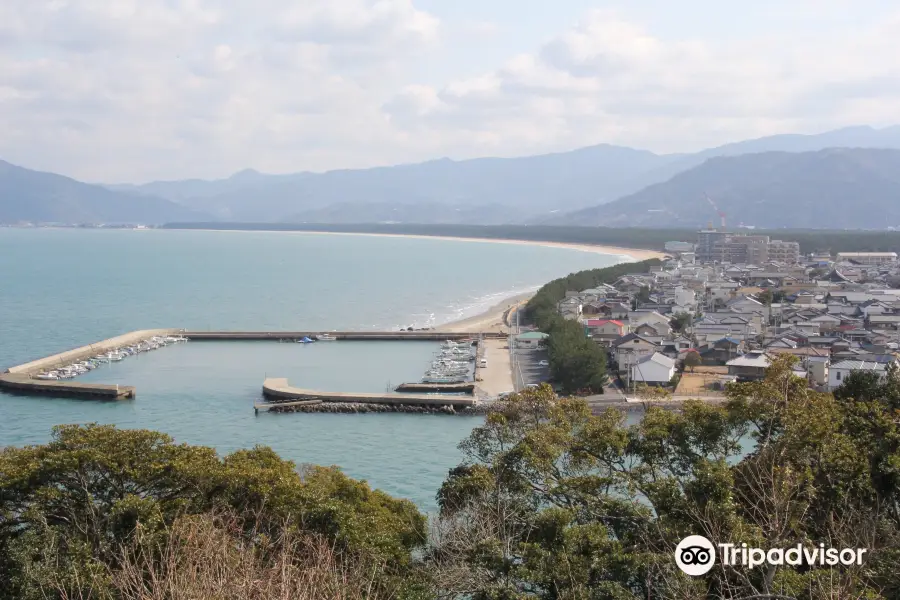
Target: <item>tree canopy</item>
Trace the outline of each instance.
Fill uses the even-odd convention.
[[[301,471],[266,447],[242,450],[220,458],[212,448],[177,444],[166,434],[142,430],[122,430],[106,425],[68,425],[55,428],[49,444],[0,450],[0,582],[0,598],[42,598],[53,585],[76,588],[86,574],[115,565],[121,558],[121,548],[139,529],[145,539],[156,537],[160,545],[177,517],[225,509],[238,514],[240,526],[262,535],[277,535],[286,525],[324,536],[338,552],[361,553],[392,566],[384,578],[400,576],[411,567],[411,550],[425,540],[425,519],[410,501],[395,499],[347,477],[335,468],[310,467]]]
[[[452,472],[438,494],[445,534],[429,555],[436,580],[458,593],[477,599],[512,598],[560,599],[743,598],[766,593],[791,598],[897,598],[900,593],[900,478],[900,422],[897,378],[885,385],[869,385],[865,397],[816,393],[791,372],[793,357],[776,358],[763,381],[730,385],[724,405],[687,402],[679,412],[650,407],[639,421],[630,423],[623,412],[611,409],[594,416],[582,400],[557,398],[548,387],[511,397],[461,444],[467,460]],[[866,561],[862,566],[763,566],[752,570],[717,563],[705,576],[688,577],[676,568],[673,552],[680,539],[697,534],[719,543],[744,543],[765,549],[823,545],[840,548],[867,548]]]
[[[550,327],[553,321],[559,318],[558,309],[558,303],[565,298],[567,291],[582,291],[593,288],[602,284],[610,284],[616,281],[621,276],[631,273],[645,273],[649,271],[650,267],[660,265],[662,261],[658,259],[650,259],[645,261],[630,263],[623,263],[603,268],[580,271],[552,281],[541,287],[529,301],[526,306],[526,318],[540,329],[545,330]]]

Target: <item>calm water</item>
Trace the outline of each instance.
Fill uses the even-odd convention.
[[[200,329],[376,329],[431,325],[475,315],[503,299],[573,271],[610,265],[622,258],[556,248],[447,240],[243,232],[0,229],[0,369],[132,330],[159,327]],[[437,346],[429,343],[340,342],[309,345],[269,343],[196,342],[168,347],[98,369],[80,379],[136,385],[138,399],[119,403],[0,395],[0,446],[45,442],[54,424],[96,422],[166,431],[180,441],[214,446],[222,453],[263,443],[298,463],[334,464],[392,494],[409,498],[431,510],[434,493],[448,470],[459,461],[456,445],[480,419],[425,415],[348,415],[306,414],[254,416],[252,406],[265,376],[288,377],[293,384],[322,389],[375,391],[420,377]]]

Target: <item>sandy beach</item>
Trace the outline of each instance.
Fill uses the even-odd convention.
[[[513,376],[507,339],[491,339],[483,341],[484,347],[483,357],[487,359],[487,367],[479,369],[479,378],[477,382],[476,394],[482,397],[495,397],[501,393],[513,391]],[[535,293],[529,292],[507,298],[481,314],[434,328],[439,331],[454,332],[508,332],[509,328],[503,318],[514,308],[521,308]]]
[[[486,238],[445,236],[439,236],[408,234],[338,232],[328,232],[295,230],[297,231],[278,231],[272,233],[287,233],[317,235],[366,236],[375,237],[425,239],[436,239],[466,242],[478,242],[523,245],[533,245],[547,247],[564,248],[594,253],[624,256],[634,261],[640,261],[655,258],[662,258],[666,255],[660,251],[600,245],[582,244],[573,244],[558,242]]]
[[[196,229],[200,231],[256,233],[263,232],[269,233],[313,235],[382,237],[391,238],[433,239],[466,242],[477,242],[522,245],[533,245],[547,247],[570,249],[592,253],[622,256],[632,261],[640,261],[655,258],[662,258],[666,256],[664,252],[653,250],[619,247],[615,246],[524,240],[449,236],[439,236],[412,234],[375,233],[353,232],[337,232],[294,230],[237,229]]]
[[[624,261],[639,261],[655,258],[662,258],[666,255],[659,251],[590,244],[572,244],[557,242],[503,239],[380,233],[336,232],[304,231],[300,230],[286,231],[268,231],[274,233],[313,235],[384,237],[393,238],[436,239],[464,242],[477,242],[522,245],[534,245],[546,247],[563,248],[593,253],[611,255],[623,257]],[[476,391],[479,396],[495,397],[499,394],[513,390],[513,379],[508,342],[505,338],[500,340],[488,340],[484,342],[484,356],[488,362],[488,367],[479,370],[479,379],[477,383]],[[503,317],[514,307],[522,307],[535,293],[527,292],[507,298],[482,313],[471,317],[435,327],[435,331],[468,333],[487,332],[501,332],[506,333],[510,330]],[[267,230],[223,230],[256,232]]]

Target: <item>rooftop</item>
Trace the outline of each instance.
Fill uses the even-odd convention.
[[[844,360],[831,366],[832,369],[843,369],[857,371],[857,370],[874,371],[884,371],[888,368],[886,364],[872,361],[854,360]]]
[[[550,335],[542,332],[533,331],[520,334],[517,337],[517,339],[532,340],[539,340],[546,339]]]

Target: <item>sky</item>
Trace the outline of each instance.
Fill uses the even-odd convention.
[[[665,153],[694,151],[734,141],[780,133],[814,133],[851,125],[889,126],[900,122],[900,5],[894,0],[757,0],[753,2],[642,0],[604,2],[581,0],[73,0],[1,0],[0,5],[0,160],[94,182],[142,182],[161,179],[222,178],[247,167],[274,174],[418,162],[443,157],[522,156],[608,143]]]

